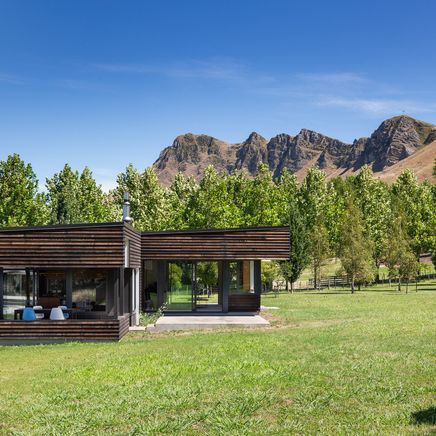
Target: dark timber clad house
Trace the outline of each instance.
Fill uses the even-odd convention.
[[[160,309],[169,312],[197,313],[212,312],[254,312],[260,309],[261,273],[260,259],[287,259],[289,255],[289,228],[282,227],[149,232],[139,233],[126,222],[116,223],[43,226],[0,229],[0,340],[34,339],[85,340],[119,340],[128,330],[129,326],[138,323],[140,311],[151,312]],[[29,306],[43,306],[44,319],[28,322],[19,320],[21,308]],[[48,320],[49,310],[60,305],[67,306],[70,318],[64,321]]]

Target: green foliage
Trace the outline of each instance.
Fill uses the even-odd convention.
[[[181,266],[180,266],[175,263],[170,263],[169,266],[169,281],[171,289],[174,290],[178,289],[181,287],[182,283],[183,270]]]
[[[200,284],[206,286],[212,286],[217,283],[218,271],[218,262],[206,262],[202,261],[197,264],[197,276]]]
[[[318,288],[321,280],[321,274],[322,268],[333,253],[330,246],[328,231],[321,217],[319,217],[311,230],[310,237],[310,253],[313,273],[315,289]]]
[[[114,214],[106,194],[104,194],[101,188],[95,181],[89,168],[85,167],[82,173],[75,171],[66,163],[64,168],[46,181],[48,193],[48,203],[51,211],[50,220],[51,224],[92,223],[110,221]]]
[[[6,161],[0,161],[0,191],[1,195],[0,204],[0,227],[47,224],[48,216],[48,211],[43,194],[38,192],[38,181],[31,165],[24,162],[17,153],[9,156]]]
[[[378,268],[382,260],[383,254],[386,250],[387,236],[387,231],[389,224],[389,215],[391,208],[390,202],[391,198],[388,186],[384,183],[374,178],[372,172],[368,166],[364,166],[356,177],[351,181],[351,185],[354,201],[361,211],[361,216],[364,227],[364,235],[366,239],[372,242],[372,252],[375,264]]]
[[[154,168],[148,168],[141,173],[130,164],[127,168],[125,172],[118,175],[117,180],[118,185],[114,192],[115,200],[121,207],[123,200],[123,196],[124,192],[128,192],[130,197],[131,209],[131,216],[134,221],[134,226],[139,230],[166,230],[171,220],[170,213],[171,215],[170,200],[168,190],[160,185]]]
[[[429,250],[428,241],[429,233],[434,225],[435,204],[432,200],[432,195],[427,183],[419,184],[415,175],[410,169],[403,171],[393,185],[392,190],[396,201],[400,204],[404,214],[404,219],[405,229],[411,240],[411,245],[417,256],[421,253]],[[429,221],[434,221],[432,226]]]
[[[327,198],[328,193],[325,173],[317,168],[310,168],[299,189],[297,200],[299,202],[300,210],[304,213],[307,225],[309,229],[313,229],[317,226],[319,226],[321,221],[323,222],[325,217]]]
[[[287,283],[291,282],[291,290],[293,290],[293,283],[298,279],[302,272],[310,262],[310,233],[308,230],[304,217],[301,213],[297,204],[296,203],[290,214],[289,224],[290,230],[290,256],[289,261],[281,261],[278,263],[281,274]]]
[[[187,212],[189,228],[213,228],[238,227],[238,210],[233,201],[231,193],[228,188],[228,176],[220,176],[212,165],[206,169],[203,179],[199,183],[198,189],[194,190],[187,203]]]
[[[266,164],[261,164],[258,169],[258,173],[254,179],[248,183],[247,189],[244,197],[245,203],[244,213],[245,221],[245,225],[252,226],[272,226],[280,224],[280,213],[277,207],[277,203],[279,198],[279,192],[277,184],[273,181],[271,173]]]
[[[277,263],[275,262],[268,261],[264,261],[263,263],[262,261],[261,274],[261,281],[263,286],[270,290],[272,289],[272,285],[274,281],[278,278],[280,274]]]
[[[412,246],[412,240],[407,231],[407,222],[406,215],[402,206],[397,200],[394,204],[391,214],[390,226],[388,232],[388,246],[386,256],[386,264],[389,270],[389,274],[391,278],[398,278],[400,288],[402,279],[409,280],[416,277],[419,272],[419,264],[415,253]]]
[[[365,237],[365,233],[364,224],[361,211],[355,204],[352,195],[348,200],[346,216],[342,225],[341,232],[340,258],[342,266],[350,280],[352,293],[355,291],[355,283],[359,284],[372,281],[374,277],[374,273],[372,241]]]

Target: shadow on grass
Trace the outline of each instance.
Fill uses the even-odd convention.
[[[413,424],[418,425],[425,424],[436,425],[436,407],[434,406],[433,406],[425,410],[422,410],[412,413],[411,418]]]

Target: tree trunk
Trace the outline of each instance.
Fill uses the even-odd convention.
[[[354,294],[355,290],[354,277],[353,277],[351,281],[351,293]]]
[[[285,280],[285,288],[286,292],[289,292],[289,283],[286,277]]]
[[[399,276],[398,281],[398,292],[401,292],[401,280]]]
[[[377,260],[375,261],[376,267],[376,282],[379,283],[380,279],[380,269],[379,271],[380,266],[380,262]]]
[[[292,294],[294,291],[294,283],[291,279],[291,283],[290,290]]]

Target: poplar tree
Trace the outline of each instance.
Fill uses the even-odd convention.
[[[277,186],[272,179],[272,174],[269,170],[267,165],[263,163],[259,165],[257,175],[249,183],[247,187],[247,192],[245,198],[245,205],[244,212],[246,224],[250,226],[271,226],[278,225],[281,221],[280,216],[280,212],[277,207],[279,195]]]
[[[389,270],[389,274],[390,278],[398,278],[398,290],[401,291],[402,280],[408,281],[418,275],[419,271],[419,263],[412,247],[412,241],[407,232],[407,226],[405,214],[403,207],[397,200],[394,203],[391,213],[390,225],[388,232],[388,241],[385,258],[385,262]]]
[[[191,221],[191,209],[189,206],[199,187],[198,183],[191,177],[186,177],[183,173],[179,173],[175,176],[174,180],[169,189],[169,203],[170,213],[168,226],[172,229],[188,229]]]
[[[293,292],[294,287],[294,283],[300,276],[303,271],[310,263],[310,234],[308,230],[304,219],[299,210],[298,206],[294,206],[293,210],[291,211],[289,220],[290,238],[290,245],[289,260],[278,262],[281,274],[286,282],[286,290],[288,290],[288,283],[291,282],[291,292]]]
[[[341,228],[341,233],[340,258],[342,266],[350,281],[351,285],[351,292],[354,293],[356,282],[359,286],[363,283],[372,281],[374,277],[374,266],[372,252],[372,241],[365,236],[364,223],[360,209],[355,204],[355,202],[351,196],[347,203],[346,215]]]
[[[390,202],[391,198],[387,185],[383,182],[374,178],[372,171],[366,164],[356,177],[351,180],[351,187],[355,204],[359,207],[364,228],[364,236],[372,242],[373,257],[377,270],[377,279],[378,277],[378,269],[381,263],[386,248],[387,238],[388,219],[390,211]]]
[[[159,183],[157,175],[153,168],[147,168],[141,174],[131,163],[126,169],[124,173],[119,174],[117,178],[117,187],[114,192],[115,197],[118,204],[122,205],[124,192],[128,192],[131,206],[131,217],[134,222],[134,226],[139,230],[163,230],[167,229],[171,221],[171,211],[168,190]]]
[[[45,203],[45,198],[43,194],[38,191],[38,181],[31,165],[24,162],[17,153],[7,157],[5,161],[0,161],[0,226],[12,226],[39,225],[46,224],[48,219],[48,210]]]
[[[50,210],[50,220],[51,224],[94,223],[109,221],[113,218],[113,210],[107,195],[103,193],[101,186],[97,184],[89,168],[85,167],[82,173],[72,169],[69,164],[65,164],[64,168],[58,173],[54,174],[52,178],[47,178],[46,185],[48,192],[48,202]]]

